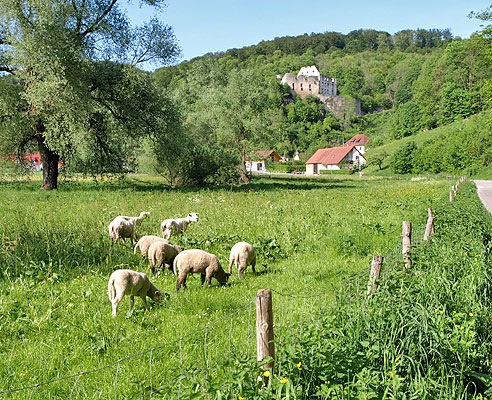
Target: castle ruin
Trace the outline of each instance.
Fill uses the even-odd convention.
[[[347,107],[356,109],[352,110],[356,115],[361,115],[360,100],[355,98],[355,105],[350,104],[345,97],[337,95],[337,82],[335,78],[331,78],[320,73],[315,65],[302,67],[296,76],[291,73],[286,73],[281,79],[281,83],[289,85],[292,95],[298,95],[303,99],[308,95],[312,95],[318,97],[324,104],[326,109],[332,111],[334,115],[340,118],[344,118],[347,111]]]

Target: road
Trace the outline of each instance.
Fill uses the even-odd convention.
[[[489,212],[492,213],[492,181],[488,180],[474,180],[475,184],[476,184],[479,197]]]

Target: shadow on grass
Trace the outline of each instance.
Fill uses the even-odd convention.
[[[355,186],[357,180],[352,177],[343,178],[330,176],[310,177],[300,176],[276,175],[254,176],[249,184],[234,186],[229,185],[211,186],[182,186],[172,188],[162,181],[154,180],[156,177],[149,177],[133,175],[128,175],[122,179],[115,179],[102,182],[88,179],[86,180],[67,180],[61,179],[59,182],[57,192],[61,193],[79,191],[93,191],[97,192],[104,191],[127,190],[135,192],[170,191],[185,193],[192,193],[204,190],[217,191],[228,190],[232,192],[264,191],[281,190],[302,190],[331,189],[349,187]],[[0,187],[8,188],[9,187],[29,191],[36,191],[40,190],[40,182],[29,180],[18,180],[14,181],[0,180]]]

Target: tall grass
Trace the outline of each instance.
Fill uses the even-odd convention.
[[[286,330],[277,341],[283,353],[282,361],[277,364],[266,389],[260,391],[254,377],[241,387],[241,398],[279,398],[364,399],[487,399],[492,395],[492,321],[491,302],[492,276],[490,265],[492,218],[479,201],[473,183],[467,183],[461,190],[453,203],[445,202],[435,207],[436,233],[430,240],[414,248],[412,252],[413,264],[411,270],[396,269],[382,279],[377,294],[368,299],[364,295],[352,297],[348,302],[346,291],[340,291],[332,309],[317,323],[308,324],[304,332]],[[245,370],[254,370],[254,365],[242,365]],[[257,376],[262,374],[256,365]]]
[[[73,390],[74,398],[111,398],[116,390],[122,398],[132,398],[146,392],[149,385],[149,349],[177,339],[248,304],[260,288],[270,288],[284,294],[305,295],[323,292],[366,270],[374,253],[384,254],[393,247],[401,233],[401,220],[410,220],[417,224],[425,222],[425,208],[446,201],[448,185],[446,181],[365,180],[331,177],[322,179],[281,178],[259,179],[241,188],[187,189],[170,190],[153,180],[135,179],[130,181],[86,182],[65,182],[57,192],[38,191],[38,183],[4,183],[0,185],[0,237],[2,245],[0,256],[0,390],[24,387],[61,377],[106,366],[124,357],[142,352],[146,353],[97,373],[54,383],[35,389],[33,398],[67,399]],[[117,317],[113,319],[107,295],[107,279],[115,268],[131,268],[150,274],[147,261],[135,255],[130,244],[111,246],[106,227],[116,215],[138,215],[140,211],[150,211],[150,216],[139,228],[139,234],[160,234],[160,223],[164,218],[185,216],[190,212],[198,212],[201,219],[176,241],[188,248],[200,248],[218,255],[223,266],[227,268],[229,250],[236,241],[245,240],[256,246],[258,254],[257,276],[248,269],[240,283],[236,273],[225,288],[214,282],[212,288],[201,288],[198,277],[190,278],[188,291],[176,293],[174,276],[160,272],[150,280],[169,295],[163,303],[155,304],[148,314],[136,298],[134,313],[126,313],[128,298],[123,300]],[[212,393],[214,387],[230,387],[228,393],[239,393],[253,373],[242,367],[255,358],[248,353],[254,345],[250,337],[251,309],[247,308],[232,319],[227,319],[180,342],[152,352],[153,386],[160,387],[181,373],[180,368],[204,367],[235,345],[243,344],[235,355],[213,372],[194,377]],[[26,392],[22,391],[5,398],[26,398]],[[299,396],[309,395],[313,392],[301,390]],[[291,318],[300,314],[294,309]],[[194,388],[188,385],[182,393]]]

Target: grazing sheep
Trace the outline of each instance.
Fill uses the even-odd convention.
[[[155,242],[157,241],[161,241],[168,244],[171,244],[169,240],[163,238],[158,236],[147,235],[141,237],[136,244],[134,248],[134,254],[137,254],[137,248],[140,248],[141,254],[143,256],[147,256],[148,250],[151,245]]]
[[[239,279],[242,279],[242,273],[244,272],[248,265],[251,265],[253,272],[255,272],[256,260],[256,253],[252,245],[246,242],[237,242],[232,248],[230,253],[229,264],[229,274],[233,273],[232,272],[232,266],[234,262],[237,269],[238,269],[238,273]]]
[[[112,314],[114,318],[117,312],[117,308],[124,295],[130,295],[130,312],[133,308],[134,302],[134,296],[140,296],[147,311],[149,309],[146,300],[146,295],[155,301],[159,301],[161,296],[162,292],[153,285],[146,274],[130,270],[121,269],[113,272],[109,278],[108,287],[108,295],[112,305]]]
[[[117,216],[109,225],[109,235],[112,240],[112,243],[117,243],[120,238],[124,240],[127,238],[131,238],[133,244],[135,240],[135,230],[137,226],[139,226],[142,220],[148,217],[149,212],[141,212],[139,217]]]
[[[173,272],[173,263],[175,258],[184,248],[181,246],[165,243],[163,238],[161,241],[156,241],[149,246],[148,252],[148,256],[151,268],[152,274],[155,275],[155,269],[160,267],[164,271],[164,267],[167,263],[169,269]]]
[[[217,256],[198,249],[192,249],[190,250],[185,250],[178,254],[175,259],[173,265],[173,269],[175,276],[178,270],[179,272],[176,286],[177,292],[182,284],[186,289],[186,278],[188,273],[200,273],[202,286],[206,278],[209,288],[211,285],[211,278],[214,277],[223,285],[225,285],[230,275],[224,271],[217,257]]]
[[[170,239],[171,236],[174,231],[177,235],[186,231],[189,223],[192,222],[198,222],[199,218],[198,217],[198,213],[190,213],[186,218],[174,219],[167,219],[161,222],[161,226],[162,236],[167,239]]]

